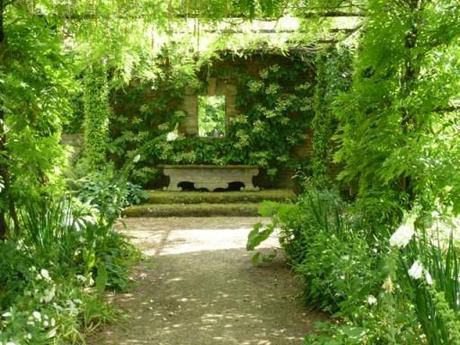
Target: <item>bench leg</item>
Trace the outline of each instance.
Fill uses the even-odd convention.
[[[241,191],[259,191],[260,189],[259,187],[255,187],[253,184],[252,179],[250,180],[241,181],[244,183],[245,187],[243,187],[242,186]]]
[[[166,190],[171,191],[182,191],[182,187],[180,187],[177,185],[181,182],[180,181],[172,178],[170,178],[170,182],[168,186],[167,188],[166,186]]]

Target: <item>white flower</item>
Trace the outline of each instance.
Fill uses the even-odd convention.
[[[418,260],[416,260],[411,267],[408,272],[409,276],[410,276],[415,279],[421,279],[425,278],[426,283],[429,285],[433,285],[433,280],[430,273],[423,267],[422,263]]]
[[[133,163],[135,163],[139,162],[140,158],[141,158],[140,154],[139,154],[135,156],[133,160]]]
[[[367,303],[370,305],[374,305],[377,304],[377,298],[372,295],[369,295],[367,299]]]
[[[76,275],[77,280],[78,280],[84,283],[85,281],[86,283],[86,277],[82,275],[78,274],[79,275]]]
[[[67,300],[68,309],[70,314],[73,315],[77,315],[78,313],[78,309],[75,304],[72,300]]]
[[[41,302],[48,303],[53,299],[55,295],[55,291],[54,286],[53,288],[45,290],[43,297],[39,300],[41,300]]]
[[[419,260],[416,260],[411,267],[408,272],[409,276],[410,276],[415,279],[421,279],[423,274],[424,270],[423,266]]]
[[[46,280],[51,280],[48,270],[45,269],[41,269],[40,271],[40,275]]]
[[[167,135],[166,139],[168,142],[175,141],[178,137],[178,135],[174,132],[169,132]]]
[[[33,318],[38,321],[41,321],[41,313],[37,311],[34,311],[32,314]]]
[[[431,214],[433,218],[438,218],[440,217],[440,213],[436,210],[433,210]]]
[[[414,226],[413,222],[411,223],[405,223],[400,226],[399,227],[393,234],[390,239],[390,245],[396,247],[402,248],[406,246],[410,241],[414,235],[415,231],[414,230]]]
[[[11,315],[11,312],[6,312],[2,314],[2,317],[6,318],[11,317],[12,313]]]
[[[433,285],[433,280],[429,272],[425,270],[425,279],[428,285]]]

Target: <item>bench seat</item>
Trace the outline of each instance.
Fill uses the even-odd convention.
[[[253,178],[259,174],[259,168],[255,166],[243,165],[228,165],[224,166],[206,165],[162,165],[164,175],[169,176],[170,180],[169,185],[166,189],[170,191],[180,191],[183,189],[178,185],[184,182],[193,183],[196,189],[206,189],[209,191],[214,191],[218,189],[227,189],[231,183],[239,182],[245,185],[241,190],[250,191],[258,191],[260,188],[253,186]]]

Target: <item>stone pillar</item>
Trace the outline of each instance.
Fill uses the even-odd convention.
[[[181,108],[186,114],[186,116],[181,123],[179,127],[179,133],[189,136],[194,136],[198,135],[198,99],[196,91],[190,88],[186,88],[185,94]]]
[[[225,116],[226,123],[226,127],[227,131],[230,126],[231,126],[232,120],[236,115],[237,113],[236,104],[236,100],[237,90],[236,85],[230,82],[226,82],[228,83],[225,85],[226,107],[226,118]]]

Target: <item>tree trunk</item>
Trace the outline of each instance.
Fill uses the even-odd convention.
[[[404,65],[404,72],[401,79],[401,86],[402,96],[405,98],[409,97],[414,88],[415,83],[419,77],[420,71],[419,63],[421,57],[413,53],[413,52],[417,45],[419,38],[419,26],[421,25],[420,12],[422,11],[423,1],[417,0],[412,0],[408,2],[409,10],[412,16],[412,23],[410,29],[405,38],[406,59]],[[417,128],[417,119],[411,111],[405,107],[402,110],[402,130],[406,135],[416,130]],[[409,198],[409,202],[412,204],[416,197],[412,178],[409,176],[401,178],[400,186],[407,194]]]

